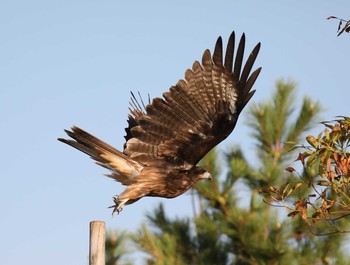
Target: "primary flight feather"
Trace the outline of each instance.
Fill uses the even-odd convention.
[[[203,54],[202,63],[195,61],[192,67],[185,72],[185,79],[180,81],[163,94],[163,98],[156,98],[146,106],[132,94],[124,147],[123,153],[118,150],[74,125],[71,130],[66,132],[71,139],[57,139],[87,154],[100,165],[110,170],[108,176],[128,187],[118,196],[114,197],[113,213],[122,211],[124,205],[132,203],[146,196],[152,196],[170,198],[177,197],[185,192],[201,179],[211,179],[211,175],[204,169],[196,165],[210,150],[226,138],[235,127],[239,114],[254,94],[255,90],[251,90],[260,72],[261,67],[250,73],[260,48],[260,43],[256,44],[243,67],[243,60],[245,41],[245,34],[241,36],[235,57],[234,53],[235,35],[233,31],[229,39],[223,62],[222,40],[220,36],[216,43],[213,56],[208,49]]]

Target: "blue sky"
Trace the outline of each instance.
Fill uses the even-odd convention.
[[[330,15],[348,18],[350,7],[349,1],[284,1],[106,1],[11,1],[1,0],[0,5],[0,127],[1,131],[0,204],[1,208],[0,229],[0,259],[2,265],[33,264],[86,264],[88,255],[88,228],[90,220],[105,220],[108,229],[120,229],[135,230],[145,219],[144,215],[162,201],[171,216],[191,215],[190,196],[186,195],[172,200],[146,198],[128,207],[118,216],[111,218],[109,206],[112,202],[112,197],[123,190],[122,186],[100,175],[108,172],[93,163],[88,157],[58,142],[55,138],[64,136],[63,129],[77,125],[118,148],[122,148],[128,108],[129,91],[139,91],[144,95],[159,96],[180,79],[195,60],[199,60],[206,47],[212,49],[218,36],[222,36],[225,43],[232,30],[239,34],[246,32],[248,51],[260,40],[262,47],[256,66],[262,66],[263,70],[255,86],[257,90],[252,102],[270,98],[276,79],[295,80],[298,84],[297,100],[308,94],[319,101],[324,108],[323,119],[330,119],[337,115],[349,115],[349,101],[348,72],[350,35],[336,36],[337,22],[324,19]],[[244,123],[244,112],[234,132],[220,147],[239,143],[251,153],[255,146]]]

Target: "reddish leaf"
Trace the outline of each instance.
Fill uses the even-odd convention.
[[[342,20],[340,20],[338,26],[338,30],[337,30],[338,32],[341,28],[342,24]]]
[[[303,185],[301,184],[303,183],[299,182],[295,184],[292,188],[293,191],[297,189],[301,186]]]
[[[337,167],[335,167],[335,171],[339,176],[341,174],[341,170]]]
[[[298,211],[294,211],[290,213],[289,212],[288,217],[292,217],[292,218],[300,212]]]
[[[334,159],[337,164],[339,164],[339,157],[337,153],[335,151],[333,154]]]
[[[306,211],[302,211],[302,219],[305,220],[307,218]]]
[[[300,199],[300,200],[294,203],[296,211],[302,212],[301,213],[302,219],[304,219],[304,221],[307,217],[306,213],[307,207],[307,203],[306,199]]]
[[[338,18],[334,16],[330,16],[325,19],[329,20],[332,19],[336,19]]]
[[[307,142],[312,146],[312,147],[317,148],[319,143],[318,141],[314,136],[310,135],[306,137]]]
[[[300,160],[304,166],[305,162],[304,164],[305,158],[306,158],[310,155],[306,154],[306,152],[302,153],[299,153],[298,157],[297,157],[296,161]]]
[[[306,199],[302,199],[298,200],[298,201],[294,203],[296,210],[302,211],[307,209],[307,203]]]
[[[292,167],[287,167],[285,170],[291,173],[295,171],[296,170]]]
[[[332,186],[332,183],[331,183],[327,181],[318,181],[317,184],[319,186]]]

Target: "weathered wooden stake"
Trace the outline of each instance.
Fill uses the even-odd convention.
[[[90,239],[89,260],[89,265],[105,265],[105,222],[101,221],[91,221],[90,224]]]

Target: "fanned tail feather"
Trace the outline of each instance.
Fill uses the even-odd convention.
[[[142,168],[141,166],[130,158],[111,146],[92,135],[81,129],[75,126],[74,126],[71,131],[65,130],[68,136],[70,136],[73,140],[66,139],[60,138],[58,140],[71,146],[87,154],[96,161],[96,163],[112,171],[114,173],[108,176],[113,178],[125,185],[128,185],[133,182],[133,179],[139,175]]]

